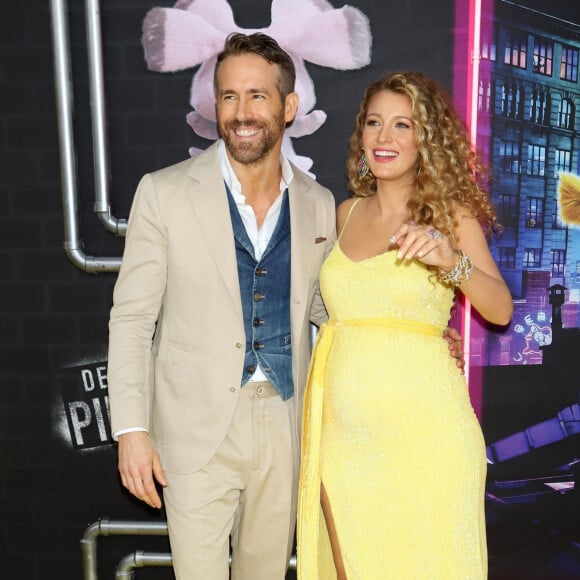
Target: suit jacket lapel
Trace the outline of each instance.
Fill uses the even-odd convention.
[[[308,301],[310,272],[312,256],[312,251],[316,233],[315,222],[315,208],[310,189],[310,185],[303,180],[300,174],[296,173],[290,185],[289,190],[290,217],[291,229],[291,318],[293,338],[293,342],[300,339],[299,333],[301,329]]]
[[[225,185],[220,171],[216,145],[214,144],[198,157],[189,170],[189,175],[192,180],[192,185],[188,193],[188,197],[198,225],[206,240],[217,270],[221,276],[230,295],[240,321],[243,327],[243,316],[233,232]]]

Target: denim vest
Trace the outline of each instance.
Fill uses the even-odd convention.
[[[288,191],[285,191],[279,218],[274,231],[262,258],[258,261],[254,258],[254,250],[230,191],[226,185],[234,236],[246,340],[246,347],[242,383],[246,383],[254,373],[259,363],[265,375],[284,401],[293,396],[290,314],[290,217]]]

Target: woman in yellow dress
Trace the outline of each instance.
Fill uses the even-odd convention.
[[[493,229],[496,215],[478,181],[480,167],[471,148],[466,128],[453,110],[447,95],[432,81],[417,73],[395,73],[369,86],[362,100],[351,140],[347,167],[352,198],[341,204],[336,215],[339,238],[321,270],[320,285],[330,318],[318,335],[305,401],[298,527],[298,575],[301,580],[331,579],[366,580],[459,580],[487,578],[484,502],[486,466],[485,447],[480,427],[471,405],[464,377],[449,355],[442,333],[448,322],[455,293],[459,289],[486,320],[503,326],[509,322],[513,309],[510,293],[489,252],[485,233]]]

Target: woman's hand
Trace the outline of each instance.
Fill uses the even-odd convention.
[[[469,275],[459,282],[459,288],[483,318],[491,323],[504,326],[510,322],[513,311],[513,304],[510,292],[491,254],[483,231],[477,219],[465,211],[459,211],[456,216],[458,224],[455,233],[457,241],[457,249],[453,247],[447,237],[430,226],[418,225],[411,222],[401,225],[390,241],[399,247],[398,254],[401,259],[416,259],[427,265],[436,267],[446,272],[452,271],[458,261],[460,249],[470,259]]]
[[[400,227],[390,240],[391,242],[399,247],[398,254],[398,258],[407,260],[416,259],[427,265],[437,267],[446,271],[453,269],[457,261],[458,253],[451,245],[448,238],[443,234],[431,226],[419,225],[415,225],[414,222],[408,222]]]

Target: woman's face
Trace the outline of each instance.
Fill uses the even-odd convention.
[[[418,153],[415,141],[415,134],[412,122],[412,111],[411,102],[407,97],[384,89],[369,99],[367,113],[362,134],[362,146],[372,172],[378,181],[400,182],[405,185],[414,184],[416,177]]]

